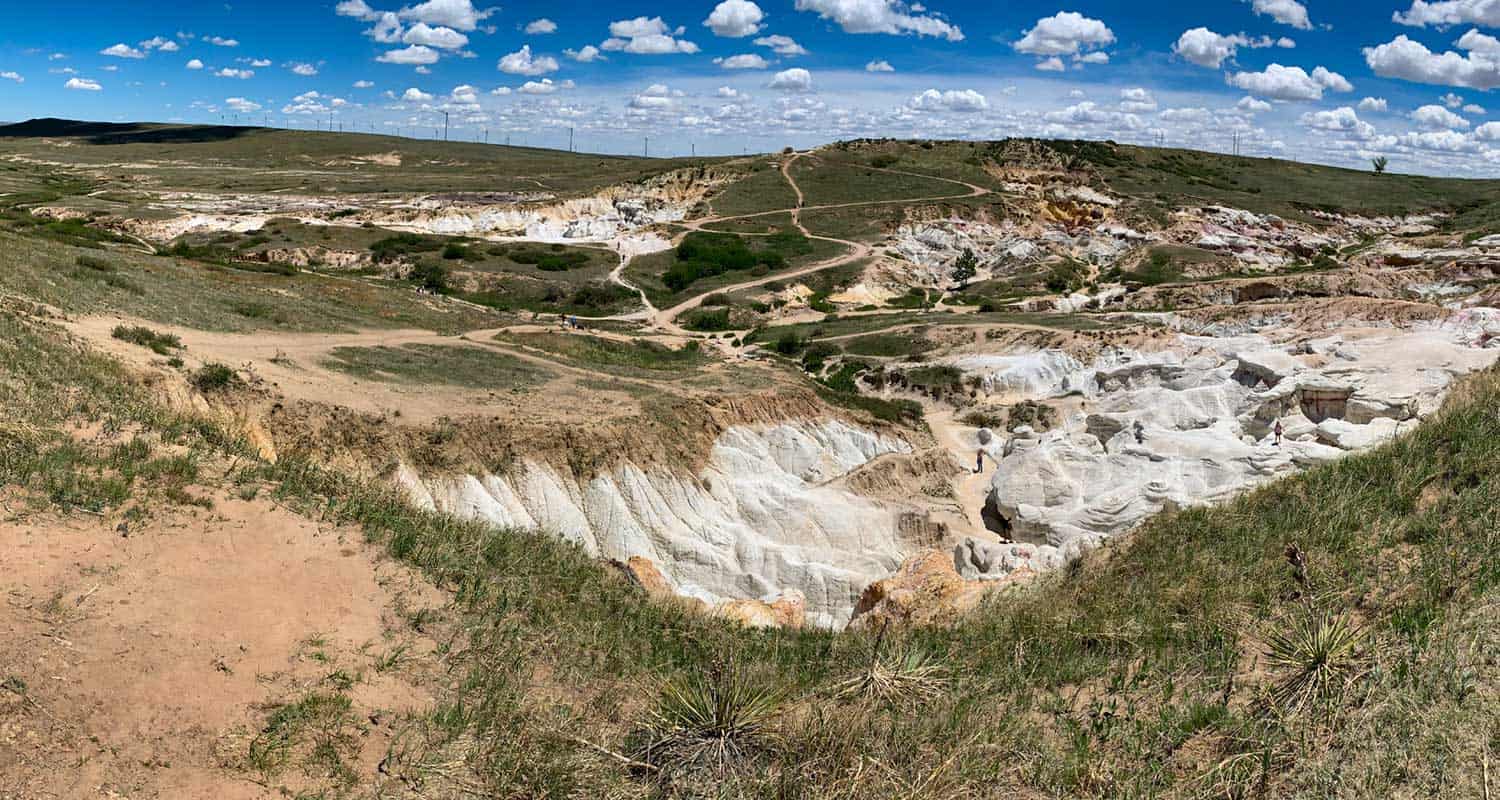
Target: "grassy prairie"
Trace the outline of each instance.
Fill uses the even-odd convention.
[[[588,336],[581,336],[562,333],[537,333],[515,334],[501,332],[494,340],[515,346],[544,351],[566,363],[580,367],[623,376],[673,379],[689,376],[711,360],[699,350],[696,341],[687,347],[674,349],[646,339],[637,339],[627,342]]]
[[[791,173],[803,191],[805,205],[810,206],[949,197],[966,195],[970,191],[964,187],[940,180],[916,175],[874,169],[864,165],[824,159],[818,156],[800,158],[792,165]]]
[[[119,312],[163,324],[174,324],[206,330],[245,331],[276,329],[292,331],[344,331],[360,328],[414,327],[442,331],[458,331],[495,325],[497,317],[490,311],[415,293],[408,287],[307,273],[288,275],[251,271],[129,251],[100,252],[38,238],[0,232],[0,290],[75,313]]]
[[[482,389],[519,389],[534,386],[556,377],[556,373],[497,351],[470,345],[435,345],[410,344],[394,347],[335,347],[322,362],[322,366],[360,379],[418,385],[448,385]]]
[[[741,179],[727,186],[709,200],[713,215],[724,217],[758,213],[795,207],[796,202],[795,195],[783,176],[776,161],[759,162]]]
[[[0,127],[0,153],[71,164],[105,179],[138,172],[151,176],[157,183],[181,189],[248,192],[293,190],[324,193],[445,192],[548,192],[563,196],[585,195],[603,186],[639,180],[682,167],[716,163],[724,159],[655,159],[570,153],[560,150],[413,139],[368,133],[335,133],[228,126],[86,123],[41,119],[24,125]],[[133,163],[129,170],[112,165]],[[66,142],[48,141],[66,136]]]

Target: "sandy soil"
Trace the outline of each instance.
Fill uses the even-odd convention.
[[[0,552],[7,554],[0,575],[0,673],[8,688],[0,690],[0,799],[123,797],[231,800],[277,796],[284,780],[295,790],[300,775],[283,775],[262,786],[259,774],[242,768],[250,738],[264,725],[268,709],[299,696],[338,668],[359,677],[348,693],[364,729],[355,769],[366,786],[383,778],[376,770],[403,715],[430,707],[426,680],[399,670],[375,671],[372,660],[404,642],[418,655],[431,654],[434,645],[404,624],[396,610],[442,606],[443,595],[402,567],[381,559],[355,529],[326,527],[262,501],[217,497],[214,510],[175,513],[133,528],[114,519],[37,517],[0,520]]]

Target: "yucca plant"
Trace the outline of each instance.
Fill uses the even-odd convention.
[[[1337,696],[1361,674],[1364,633],[1346,617],[1325,613],[1319,614],[1309,611],[1293,619],[1284,630],[1278,631],[1269,637],[1266,655],[1270,666],[1280,674],[1272,691],[1272,698],[1284,711],[1295,712],[1318,700]]]
[[[909,649],[890,657],[882,657],[877,653],[865,670],[844,680],[834,687],[834,698],[841,700],[869,700],[896,705],[918,702],[935,698],[942,694],[947,681],[946,669],[924,651]]]
[[[783,693],[779,688],[752,675],[741,667],[732,666],[679,676],[664,683],[655,708],[650,712],[645,744],[640,756],[643,761],[670,770],[701,768],[724,770],[743,759],[769,739],[771,724],[783,706]]]

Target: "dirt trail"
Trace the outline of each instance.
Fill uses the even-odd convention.
[[[938,443],[949,451],[966,471],[953,481],[958,501],[973,534],[998,539],[987,530],[982,517],[982,511],[987,500],[994,464],[986,457],[984,472],[975,472],[976,452],[974,429],[954,419],[954,410],[946,405],[924,402],[926,421]]]
[[[214,510],[170,511],[144,524],[95,517],[0,519],[0,552],[6,553],[0,587],[6,606],[0,616],[0,675],[9,676],[9,689],[0,689],[0,798],[159,797],[223,800],[277,796],[282,781],[297,789],[301,774],[279,774],[266,786],[251,781],[261,775],[244,769],[251,741],[273,707],[327,687],[323,679],[336,670],[360,677],[346,690],[363,733],[351,758],[362,783],[379,784],[377,765],[396,736],[401,715],[426,711],[433,703],[427,680],[405,670],[375,670],[374,660],[402,643],[414,659],[427,659],[437,644],[402,625],[399,609],[440,607],[446,599],[412,572],[378,555],[358,530],[321,525],[262,501],[246,501],[225,495],[214,497]]]

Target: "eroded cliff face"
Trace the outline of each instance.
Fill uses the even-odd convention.
[[[1290,335],[1284,330],[1216,336],[1178,334],[1168,347],[1150,352],[1111,350],[1087,365],[1061,352],[965,358],[952,362],[971,376],[981,392],[1008,400],[1044,400],[1063,410],[1063,424],[1043,434],[1022,426],[1009,436],[996,436],[987,447],[999,463],[989,486],[989,501],[1010,538],[1033,545],[1018,558],[997,558],[986,569],[999,576],[1019,568],[1040,569],[1057,566],[1161,511],[1223,501],[1254,486],[1388,441],[1438,407],[1454,379],[1500,360],[1500,310],[1470,307],[1438,320],[1342,331],[1329,335]]]
[[[502,525],[541,529],[578,544],[592,556],[623,562],[644,557],[654,564],[675,592],[717,608],[740,601],[804,596],[807,623],[837,629],[847,624],[866,586],[892,573],[915,548],[902,534],[903,517],[911,508],[868,498],[836,484],[841,477],[883,456],[910,453],[913,447],[903,439],[836,420],[823,419],[730,427],[719,435],[704,466],[694,475],[657,465],[640,467],[625,454],[617,464],[586,479],[536,460],[525,460],[504,475],[423,475],[404,464],[395,478],[421,506]]]

